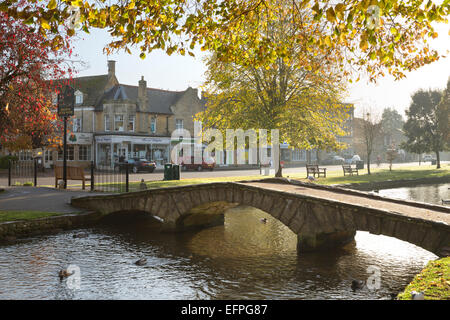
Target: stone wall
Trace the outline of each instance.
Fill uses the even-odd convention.
[[[93,223],[98,220],[100,216],[96,213],[86,213],[82,214],[75,214],[56,216],[30,220],[5,222],[0,224],[0,241],[9,241],[19,237],[24,237],[57,232],[62,230],[71,229],[88,225]]]

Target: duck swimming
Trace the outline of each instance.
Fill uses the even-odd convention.
[[[259,220],[263,223],[266,223],[267,221],[267,219],[266,218],[262,218]]]
[[[362,289],[364,287],[365,283],[364,281],[360,280],[352,280],[352,282],[351,287],[353,291],[357,291],[355,290]]]
[[[135,265],[142,266],[146,264],[147,263],[147,259],[143,258],[138,260],[135,262]]]
[[[62,280],[67,277],[71,276],[74,273],[70,273],[65,269],[61,270],[60,270],[58,274],[60,279],[61,280]]]

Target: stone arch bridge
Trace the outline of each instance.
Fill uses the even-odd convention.
[[[223,223],[225,210],[238,205],[246,205],[261,209],[283,223],[298,235],[298,249],[306,251],[325,249],[343,245],[353,240],[356,230],[367,231],[373,234],[380,234],[397,238],[419,246],[440,256],[450,255],[450,208],[441,206],[408,201],[390,199],[362,192],[327,186],[322,186],[285,179],[266,179],[257,181],[213,183],[163,188],[130,193],[72,198],[71,205],[78,207],[96,211],[101,217],[115,212],[146,212],[162,221],[165,228],[172,230],[180,230],[196,227],[206,227]]]

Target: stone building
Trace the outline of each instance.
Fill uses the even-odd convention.
[[[189,88],[184,91],[171,91],[149,88],[143,76],[136,86],[122,84],[118,81],[115,71],[116,61],[108,61],[108,73],[103,75],[74,78],[73,85],[75,92],[75,107],[74,116],[70,118],[69,128],[71,132],[68,136],[68,160],[80,162],[87,165],[91,160],[101,167],[112,167],[121,156],[125,160],[132,158],[144,158],[154,160],[159,167],[170,160],[171,133],[176,129],[182,128],[189,130],[192,136],[194,127],[193,116],[204,109],[205,101],[199,97],[198,89]],[[49,149],[44,151],[44,163],[46,167],[50,167],[56,158],[62,160],[62,150],[57,151]]]

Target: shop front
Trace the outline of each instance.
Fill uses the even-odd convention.
[[[96,156],[95,161],[97,166],[101,168],[114,168],[114,164],[118,162],[125,161],[129,159],[136,158],[150,160],[155,162],[158,168],[163,168],[164,164],[170,161],[170,138],[162,137],[158,137],[119,135],[96,135],[95,140]]]

